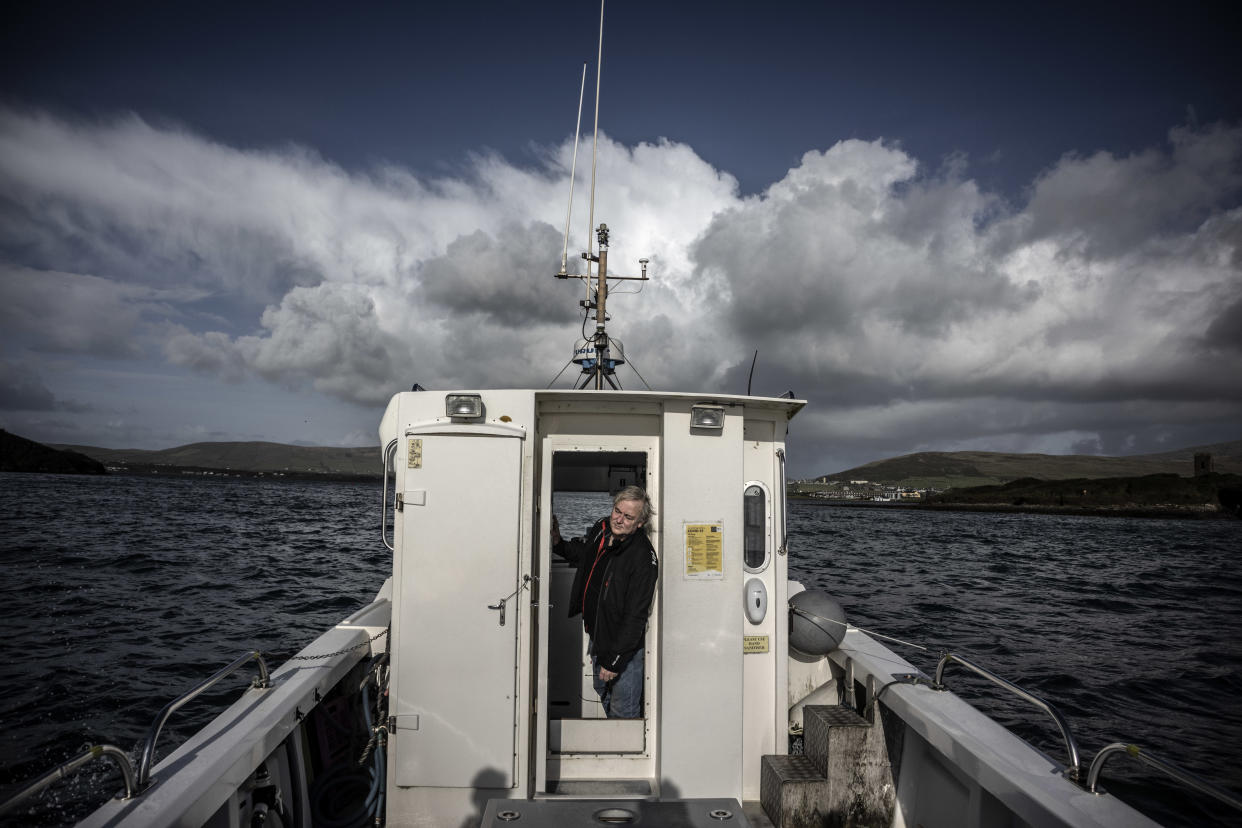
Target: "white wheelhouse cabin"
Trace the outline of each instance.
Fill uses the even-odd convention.
[[[477,416],[449,416],[444,393],[406,392],[392,398],[380,434],[391,455],[395,493],[391,713],[396,722],[389,746],[389,820],[401,824],[469,815],[482,798],[596,797],[759,799],[760,756],[787,750],[786,615],[784,611],[788,579],[784,532],[784,441],[788,421],[805,403],[788,399],[608,391],[479,391]],[[565,617],[573,569],[550,552],[554,488],[612,493],[631,482],[646,489],[657,512],[647,529],[660,561],[660,577],[647,628],[643,719],[604,719],[592,689],[581,619]],[[747,611],[747,590],[762,606]]]

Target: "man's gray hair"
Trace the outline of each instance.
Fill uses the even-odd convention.
[[[642,508],[639,518],[645,531],[649,531],[649,522],[651,517],[655,515],[655,511],[646,492],[642,487],[631,485],[623,488],[614,495],[613,507],[624,501],[635,501],[641,503]]]

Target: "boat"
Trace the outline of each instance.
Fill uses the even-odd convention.
[[[607,229],[602,225],[593,297],[597,334],[573,350],[584,380],[575,389],[412,390],[394,394],[378,428],[384,476],[379,538],[392,553],[392,573],[370,601],[272,672],[258,652],[248,652],[158,711],[133,769],[125,751],[100,744],[35,781],[3,806],[5,810],[88,762],[108,759],[122,767],[125,790],[83,820],[82,826],[393,826],[607,824],[777,826],[1140,826],[1157,824],[1106,791],[1102,781],[1106,761],[1117,756],[1140,760],[1238,808],[1239,799],[1130,744],[1111,744],[1085,766],[1068,724],[1055,707],[959,655],[946,654],[930,677],[866,631],[850,626],[838,602],[789,580],[785,435],[806,402],[795,398],[611,389],[616,342],[606,332]],[[565,613],[574,568],[551,553],[556,498],[565,491],[607,494],[636,482],[657,505],[649,536],[660,561],[658,587],[647,624],[642,718],[608,719],[595,698],[582,624]],[[983,714],[946,685],[949,668],[977,673],[1024,700],[1059,733],[1064,753],[1048,756]],[[177,710],[211,687],[251,669],[258,675],[232,706],[161,760],[162,729]]]
[[[377,542],[392,552],[392,572],[372,599],[273,671],[259,652],[246,652],[157,712],[135,762],[115,745],[96,745],[23,787],[0,810],[12,814],[26,799],[89,763],[109,760],[120,768],[125,788],[79,823],[88,828],[191,826],[549,826],[554,825],[765,826],[1054,826],[1140,828],[1157,824],[1106,790],[1109,761],[1140,761],[1236,808],[1240,799],[1129,743],[1109,744],[1088,765],[1057,708],[959,654],[946,653],[930,676],[881,643],[884,636],[853,627],[833,597],[790,580],[785,436],[806,402],[795,397],[620,389],[614,377],[625,351],[605,330],[609,273],[607,228],[601,223],[588,260],[586,312],[595,314],[596,332],[572,350],[582,380],[571,389],[414,389],[393,395],[378,427],[383,479]],[[659,559],[658,584],[646,627],[641,718],[607,718],[595,696],[583,625],[566,614],[574,569],[551,552],[557,498],[568,491],[607,495],[634,483],[656,504],[648,535]],[[988,717],[950,688],[949,674],[967,670],[1016,695],[1058,732],[1063,752],[1048,756]],[[229,708],[161,759],[161,737],[171,716],[209,689],[253,671],[253,681]]]

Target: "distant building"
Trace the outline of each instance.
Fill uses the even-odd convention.
[[[1197,477],[1213,473],[1213,466],[1212,455],[1209,453],[1196,453],[1194,456],[1194,476]]]

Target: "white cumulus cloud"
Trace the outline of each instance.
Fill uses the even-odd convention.
[[[705,163],[689,146],[665,140],[628,147],[601,139],[595,220],[611,227],[610,271],[637,276],[639,257],[649,258],[650,283],[617,282],[610,297],[611,329],[653,387],[743,393],[753,351],[760,350],[755,392],[793,391],[817,404],[799,426],[804,451],[828,464],[875,459],[876,451],[947,447],[989,437],[1007,448],[1061,434],[1065,449],[1095,433],[1098,445],[1129,444],[1242,422],[1242,389],[1236,381],[1242,347],[1242,128],[1173,128],[1167,144],[1130,156],[1068,154],[1040,174],[1020,203],[980,189],[962,158],[930,171],[892,140],[848,140],[814,151],[764,192],[743,199],[732,176]],[[519,167],[494,154],[479,154],[458,177],[428,178],[394,166],[348,171],[301,147],[242,150],[129,115],[101,122],[70,121],[41,113],[0,110],[0,291],[5,357],[12,365],[35,352],[72,353],[95,359],[158,359],[228,383],[254,379],[372,406],[416,381],[428,387],[543,386],[564,364],[581,326],[582,283],[558,279],[572,142],[544,149],[536,167]],[[577,181],[568,268],[580,273],[586,236],[587,181]],[[10,369],[19,396],[48,404],[44,378]]]

